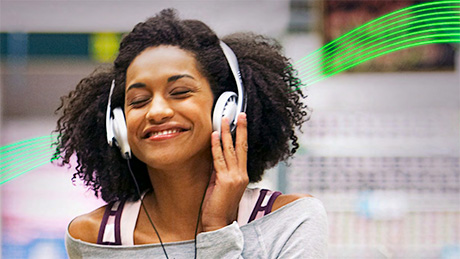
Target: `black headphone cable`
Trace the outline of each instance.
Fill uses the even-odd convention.
[[[141,204],[153,228],[159,240],[164,253],[166,258],[169,259],[169,258],[163,243],[158,231],[157,230],[143,202],[143,198],[141,195],[139,186],[130,165],[130,159],[127,159],[127,162],[128,168],[133,179],[136,187],[137,192],[141,201]],[[208,183],[205,189],[200,205],[195,231],[194,248],[194,258],[196,259],[197,257],[197,243],[196,239],[198,231],[200,216],[201,218],[201,212],[205,196],[209,185],[209,180]],[[211,166],[211,171],[212,169],[212,164]]]

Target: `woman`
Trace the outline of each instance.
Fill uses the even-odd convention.
[[[168,9],[138,25],[121,42],[118,56],[110,69],[96,71],[80,82],[75,90],[63,99],[63,114],[58,123],[59,142],[56,154],[61,156],[64,164],[68,164],[72,155],[77,154],[78,164],[74,178],[78,177],[108,204],[94,211],[76,218],[69,225],[66,238],[66,245],[70,258],[146,258],[322,258],[326,256],[327,238],[327,218],[321,202],[311,196],[300,194],[282,195],[278,192],[247,188],[247,183],[260,181],[263,171],[292,156],[299,145],[293,129],[306,121],[306,115],[298,80],[288,60],[280,54],[280,46],[273,40],[253,34],[233,34],[220,40],[213,31],[200,21],[178,19],[173,10]],[[221,106],[219,97],[226,91],[233,91],[224,112],[232,109],[236,118],[231,114],[211,114]],[[237,60],[232,61],[232,55],[236,55]]]

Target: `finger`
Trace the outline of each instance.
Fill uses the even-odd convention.
[[[211,136],[212,153],[213,157],[213,161],[214,167],[217,172],[219,172],[227,170],[227,168],[224,156],[222,150],[218,131],[214,131]]]
[[[246,172],[247,168],[247,154],[248,150],[247,131],[247,118],[245,113],[240,113],[238,116],[237,126],[236,133],[236,140],[235,147],[238,164],[239,169],[245,169],[242,171]]]
[[[228,118],[223,117],[222,122],[222,130],[221,134],[222,138],[222,144],[223,152],[226,163],[229,170],[236,169],[238,168],[237,159],[235,149],[234,147],[230,129],[229,122]]]

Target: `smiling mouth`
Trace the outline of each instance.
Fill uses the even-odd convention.
[[[178,133],[186,131],[185,129],[170,129],[168,130],[158,131],[154,132],[150,132],[145,135],[144,138],[156,137],[169,135]]]

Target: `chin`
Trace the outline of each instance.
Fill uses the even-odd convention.
[[[146,158],[145,162],[147,166],[152,168],[159,169],[165,169],[177,167],[183,165],[188,164],[188,162],[197,161],[204,161],[208,160],[207,158],[211,157],[211,149],[204,151],[194,153],[196,154],[188,153],[181,153],[175,152],[169,153],[164,153],[158,156]]]

